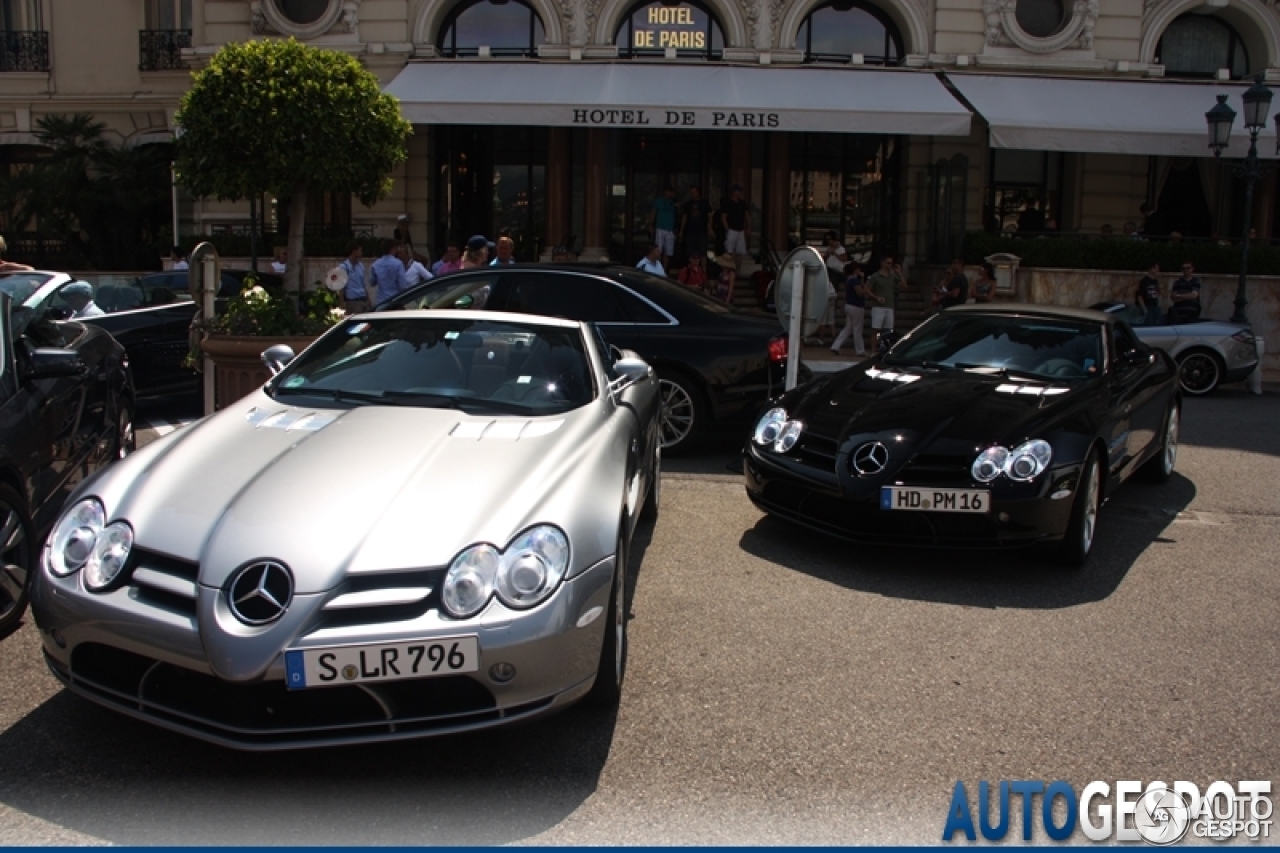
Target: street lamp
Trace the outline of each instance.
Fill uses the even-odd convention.
[[[1263,82],[1263,75],[1259,74],[1254,83],[1243,95],[1245,129],[1250,133],[1250,147],[1243,165],[1233,165],[1233,172],[1245,181],[1245,203],[1240,268],[1232,322],[1246,323],[1248,255],[1249,251],[1253,193],[1255,182],[1269,170],[1258,159],[1256,144],[1258,135],[1265,128],[1273,93]],[[1227,104],[1228,96],[1218,95],[1216,105],[1205,114],[1208,126],[1209,146],[1218,158],[1229,143],[1231,130],[1236,114]],[[1280,113],[1276,116],[1277,132],[1280,133]],[[1280,143],[1276,151],[1280,154]]]

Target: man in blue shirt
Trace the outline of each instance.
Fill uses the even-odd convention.
[[[396,254],[398,244],[393,240],[385,240],[383,247],[383,255],[373,263],[371,271],[372,284],[376,291],[377,304],[381,305],[406,289],[405,267]]]
[[[362,245],[358,242],[352,242],[348,247],[348,257],[339,265],[347,274],[347,282],[343,290],[344,308],[349,315],[368,311],[370,307],[369,299],[365,281],[365,272],[362,260],[363,256]]]
[[[490,262],[490,266],[499,266],[515,264],[514,253],[515,248],[514,242],[510,237],[502,236],[497,240],[496,247],[496,257]]]

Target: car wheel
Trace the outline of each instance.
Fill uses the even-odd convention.
[[[1220,357],[1208,350],[1193,350],[1180,357],[1178,364],[1178,377],[1183,392],[1190,395],[1205,395],[1216,389],[1225,371]]]
[[[625,671],[627,647],[626,624],[626,603],[625,598],[628,549],[626,545],[625,524],[620,529],[616,562],[612,589],[607,609],[605,631],[595,683],[586,697],[586,703],[596,707],[616,707],[620,700]]]
[[[641,519],[648,521],[656,520],[659,512],[659,506],[661,475],[661,447],[655,447],[653,466],[651,474],[651,485],[644,504],[641,510]]]
[[[1064,564],[1073,567],[1081,567],[1087,562],[1094,542],[1100,505],[1101,489],[1101,467],[1096,453],[1091,454],[1082,472],[1065,537],[1060,547],[1059,554]]]
[[[710,415],[710,409],[701,391],[693,381],[682,373],[662,372],[659,376],[661,447],[669,453],[684,452],[693,447],[705,432]]]
[[[131,406],[122,402],[119,408],[115,430],[114,443],[114,451],[117,459],[123,458],[136,450],[136,437]]]
[[[1158,453],[1145,464],[1142,470],[1144,476],[1149,482],[1160,483],[1165,482],[1172,476],[1176,463],[1180,422],[1180,412],[1176,402],[1171,405],[1166,419],[1164,435]]]
[[[25,611],[29,592],[30,575],[34,567],[34,538],[31,521],[24,508],[24,501],[8,486],[0,485],[0,637],[7,635],[18,625]]]

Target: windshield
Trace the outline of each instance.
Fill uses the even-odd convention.
[[[579,329],[469,319],[466,314],[449,312],[438,318],[417,318],[394,315],[372,320],[350,320],[327,335],[285,369],[266,389],[278,399],[305,395],[308,405],[327,400],[342,405],[401,405],[456,408],[464,411],[524,415],[556,414],[578,408],[594,398],[594,387]]]
[[[1084,378],[1098,375],[1103,361],[1101,324],[1078,321],[962,313],[944,313],[927,322],[891,349],[885,360],[886,365],[979,370],[999,374],[1017,374],[1056,379]]]
[[[5,275],[0,278],[0,289],[9,295],[15,305],[21,305],[25,303],[47,282],[53,277],[49,274],[29,272],[19,272]]]

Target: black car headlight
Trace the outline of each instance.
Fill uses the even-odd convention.
[[[100,591],[110,586],[126,565],[134,540],[133,530],[127,522],[117,521],[107,524],[104,507],[97,499],[89,498],[77,503],[59,519],[49,540],[49,568],[56,577],[67,577],[83,569],[85,586],[92,591]]]
[[[506,606],[519,609],[532,607],[547,599],[557,588],[569,567],[570,548],[567,537],[559,528],[549,525],[538,525],[518,534],[502,552],[487,543],[470,546],[455,557],[446,575],[442,591],[442,602],[446,611],[455,618],[468,618],[481,611],[495,593]]]
[[[775,408],[765,413],[757,423],[752,439],[758,446],[772,446],[776,452],[785,453],[795,445],[804,427],[802,422],[789,420],[785,409]]]
[[[998,445],[984,449],[971,464],[971,474],[976,481],[988,484],[1002,474],[1015,481],[1024,482],[1032,480],[1047,468],[1052,459],[1052,449],[1048,442],[1040,439],[1032,439],[1011,450]]]

